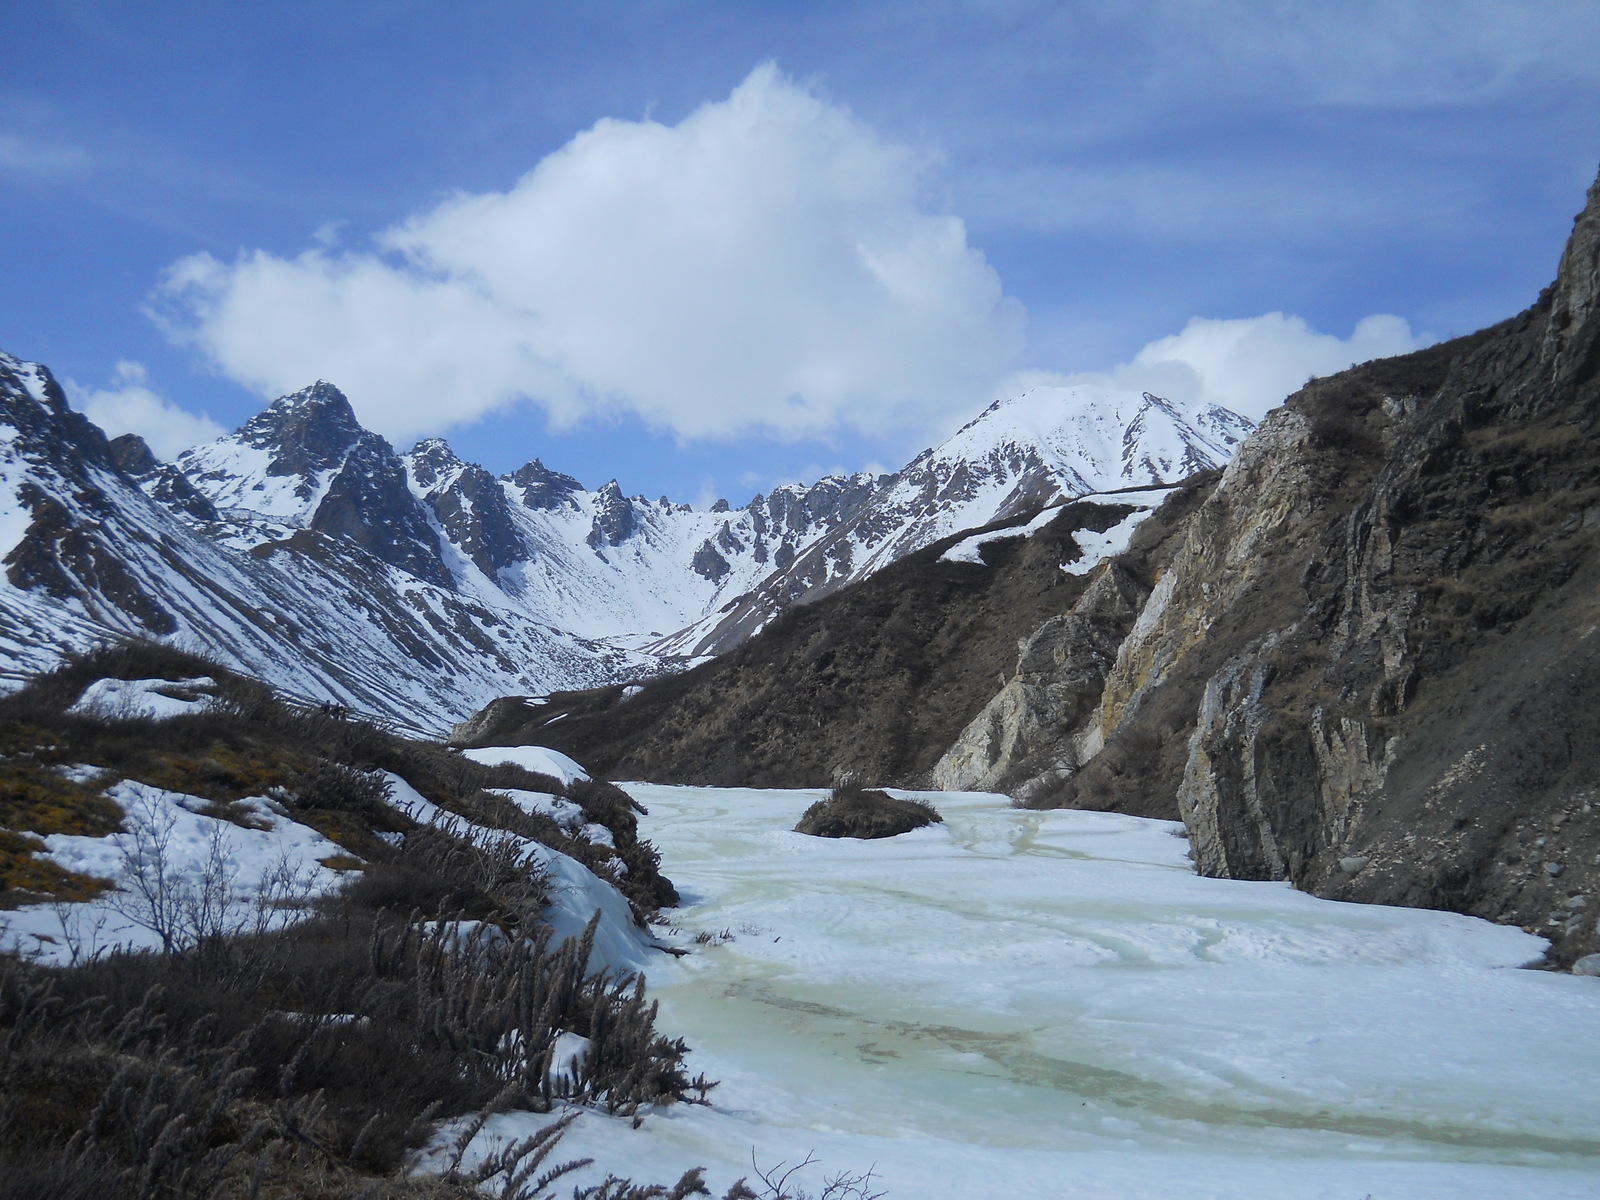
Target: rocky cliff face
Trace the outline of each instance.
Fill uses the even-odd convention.
[[[444,535],[443,543],[464,553],[487,579],[497,579],[501,569],[527,559],[531,553],[510,512],[510,502],[500,482],[481,466],[462,462],[443,439],[428,439],[415,446],[406,458],[412,491],[429,506]],[[524,472],[538,464],[528,464]]]
[[[1313,382],[1264,420],[1190,519],[1179,548],[1118,647],[1091,718],[1076,727],[1062,757],[1082,764],[1034,791],[1031,801],[1182,815],[1203,874],[1281,880],[1335,898],[1448,908],[1521,924],[1558,939],[1558,960],[1593,951],[1600,876],[1600,637],[1600,183],[1595,186],[1563,258],[1556,283],[1519,317],[1471,337]],[[1081,659],[1102,660],[1104,637],[1082,632],[1030,686],[1039,695],[1082,678]],[[1017,738],[1052,705],[1038,700],[1003,724]]]
[[[1019,642],[1015,674],[974,719],[934,767],[931,784],[941,790],[1005,791],[1024,799],[1046,793],[1068,779],[1087,755],[1086,737],[1108,673],[1149,589],[1120,562],[1107,563],[1067,613],[1049,619]]]

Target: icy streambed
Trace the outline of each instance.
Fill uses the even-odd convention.
[[[1193,875],[1174,825],[1099,814],[1015,812],[1001,796],[930,793],[948,823],[885,842],[823,841],[788,831],[815,793],[627,785],[651,812],[642,822],[686,900],[675,918],[684,936],[731,931],[734,939],[650,968],[664,1028],[697,1048],[690,1066],[722,1080],[713,1109],[680,1106],[633,1129],[624,1121],[585,1114],[561,1147],[640,1179],[669,1180],[688,1165],[705,1164],[718,1191],[737,1174],[812,1151],[828,1171],[875,1169],[892,1200],[935,1197],[1229,1198],[1593,1197],[1600,1194],[1600,980],[1513,969],[1539,956],[1543,943],[1520,931],[1448,914],[1329,903],[1275,884],[1204,880]],[[514,1135],[527,1119],[505,1116],[487,1132]]]

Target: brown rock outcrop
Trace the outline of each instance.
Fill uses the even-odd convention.
[[[1600,774],[1600,281],[1600,184],[1595,185],[1552,285],[1527,312],[1495,328],[1412,355],[1373,363],[1310,384],[1262,422],[1193,519],[1108,672],[1096,721],[1103,748],[1042,802],[1159,811],[1170,796],[1189,827],[1198,869],[1218,877],[1283,879],[1330,897],[1456,909],[1532,927],[1557,939],[1562,962],[1596,948],[1592,902],[1600,886],[1600,820],[1594,782]]]

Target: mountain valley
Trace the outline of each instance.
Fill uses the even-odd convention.
[[[1032,808],[1073,807],[1184,820],[1203,875],[1281,881],[1329,898],[1451,909],[1520,925],[1555,940],[1554,962],[1568,964],[1599,951],[1600,769],[1600,609],[1600,182],[1577,220],[1554,283],[1520,316],[1473,335],[1308,382],[1248,437],[1221,474],[1176,490],[1124,548],[1107,546],[1090,575],[1073,574],[1077,561],[1124,512],[1109,495],[1024,522],[973,561],[946,563],[934,547],[851,589],[791,614],[726,657],[636,689],[600,689],[533,705],[505,700],[457,728],[456,740],[528,740],[592,755],[617,774],[685,784],[821,786],[846,770],[872,785],[1005,790]]]

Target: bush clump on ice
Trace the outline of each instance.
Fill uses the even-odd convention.
[[[880,790],[865,788],[858,779],[847,777],[832,789],[828,797],[813,804],[806,810],[795,827],[795,832],[824,837],[850,837],[866,839],[891,837],[935,823],[942,823],[942,818],[931,804],[920,800],[895,798]]]

